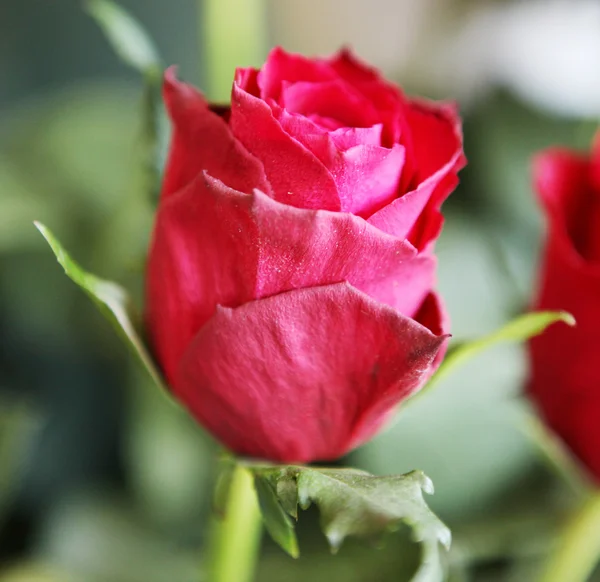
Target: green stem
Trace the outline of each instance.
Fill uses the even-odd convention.
[[[246,468],[236,465],[228,487],[227,499],[224,511],[224,517],[214,516],[210,542],[210,550],[207,582],[251,582],[254,577],[254,571],[258,558],[262,529],[262,521],[252,476]]]
[[[206,93],[212,102],[229,102],[234,72],[237,67],[259,66],[263,60],[266,52],[267,24],[265,5],[264,0],[199,0],[200,38],[203,60],[206,69]]]
[[[540,582],[584,582],[588,579],[600,557],[600,492],[595,492],[590,497],[573,517],[566,527],[559,542],[558,547],[549,559]]]

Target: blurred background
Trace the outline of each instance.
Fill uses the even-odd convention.
[[[163,400],[83,294],[64,275],[31,220],[44,221],[88,270],[138,291],[153,210],[145,190],[141,76],[120,61],[93,20],[76,0],[1,0],[0,5],[0,581],[5,582],[155,582],[199,580],[214,477],[215,446],[191,420]],[[530,186],[529,163],[534,151],[557,143],[586,149],[600,117],[600,7],[598,0],[233,0],[209,1],[121,0],[152,36],[165,64],[178,63],[181,75],[220,99],[226,95],[236,43],[251,31],[246,64],[259,64],[270,45],[318,56],[348,45],[412,93],[459,100],[464,117],[465,148],[469,163],[458,189],[446,204],[446,227],[439,244],[439,287],[449,306],[455,339],[471,338],[489,332],[526,308],[532,288],[542,224]],[[449,581],[531,581],[564,516],[578,498],[549,468],[527,430],[520,393],[527,369],[521,348],[499,346],[474,360],[426,396],[406,406],[392,427],[343,462],[380,474],[422,469],[433,479],[437,493],[427,501],[454,532],[454,545],[446,560]],[[258,581],[293,582],[306,579],[352,582],[408,580],[419,548],[405,539],[390,539],[382,550],[350,543],[332,558],[317,527],[317,513],[308,511],[300,520],[301,561],[292,561],[265,538]]]

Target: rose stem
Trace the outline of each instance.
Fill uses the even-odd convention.
[[[262,521],[252,476],[248,470],[241,465],[237,465],[229,483],[224,516],[214,516],[209,545],[208,575],[207,582],[251,582],[254,577],[254,572],[259,553],[262,529]]]
[[[206,93],[210,101],[222,103],[229,102],[235,67],[260,66],[266,54],[267,32],[266,8],[264,0],[199,0],[200,38],[202,62],[205,66],[204,74]]]
[[[556,549],[551,555],[545,567],[541,582],[583,582],[588,579],[600,557],[600,491],[595,491],[573,516],[563,532]]]

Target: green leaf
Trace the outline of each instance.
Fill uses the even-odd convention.
[[[149,36],[139,23],[125,10],[116,4],[107,0],[87,0],[86,5],[87,11],[98,22],[115,51],[123,61],[144,74],[152,70],[160,70],[161,66],[157,49]]]
[[[142,106],[144,161],[148,184],[147,189],[156,198],[159,193],[162,170],[165,160],[168,141],[169,130],[161,99],[162,83],[162,66],[158,51],[150,37],[139,23],[124,9],[108,0],[88,0],[87,9],[100,26],[115,51],[123,61],[141,73],[145,82],[145,92]]]
[[[404,475],[379,477],[357,469],[315,468],[296,466],[268,466],[251,464],[247,466],[253,473],[266,528],[277,543],[292,556],[298,556],[298,548],[292,518],[297,518],[297,508],[307,509],[314,502],[320,510],[322,528],[334,553],[339,549],[346,537],[377,538],[387,532],[397,530],[403,522],[412,528],[414,539],[423,545],[422,563],[412,582],[436,582],[442,580],[442,570],[439,558],[439,544],[449,547],[451,539],[450,531],[433,513],[424,501],[423,492],[433,493],[432,483],[421,471],[414,471]]]
[[[162,376],[156,367],[141,338],[137,324],[139,319],[134,310],[127,292],[120,286],[112,282],[101,279],[85,271],[71,258],[48,228],[36,221],[35,225],[47,241],[67,276],[79,286],[92,300],[100,311],[112,324],[120,336],[139,359],[156,384],[163,389],[164,395],[168,394],[163,382]],[[169,395],[169,402],[173,401]]]
[[[299,555],[299,551],[297,539],[295,533],[293,520],[284,508],[284,502],[278,496],[276,489],[277,483],[268,477],[257,473],[255,476],[255,486],[258,498],[260,509],[267,529],[273,540],[277,543],[290,555],[296,559]]]
[[[437,372],[421,392],[430,390],[432,386],[444,378],[456,368],[480,353],[498,344],[505,343],[519,343],[542,333],[548,327],[557,322],[563,322],[571,326],[575,325],[575,319],[571,314],[561,311],[544,311],[540,312],[533,312],[522,315],[514,319],[499,329],[477,340],[460,342],[451,345],[445,358]]]

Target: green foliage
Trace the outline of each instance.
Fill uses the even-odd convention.
[[[427,391],[441,379],[445,377],[456,368],[480,353],[498,344],[508,342],[519,343],[542,333],[549,326],[557,322],[563,322],[569,325],[575,325],[575,319],[568,313],[560,311],[548,311],[544,312],[535,312],[527,313],[516,318],[497,330],[476,340],[459,342],[451,346],[443,362],[435,375],[426,387]]]
[[[158,51],[149,35],[133,16],[119,6],[107,0],[88,0],[87,5],[88,11],[98,23],[114,50],[124,63],[132,67],[144,76],[145,90],[143,106],[143,127],[144,165],[147,175],[147,188],[155,197],[158,193],[168,140],[168,126],[162,105],[161,95],[162,81],[162,66]]]
[[[387,532],[397,530],[403,522],[412,528],[414,539],[422,544],[422,562],[412,582],[434,582],[442,580],[442,571],[439,558],[439,544],[449,547],[451,539],[450,531],[432,512],[424,501],[423,492],[433,493],[432,483],[422,472],[417,471],[397,476],[376,476],[356,469],[320,468],[297,466],[276,466],[248,465],[249,469],[253,472],[260,505],[266,527],[273,539],[287,552],[295,558],[299,555],[293,520],[298,518],[298,508],[307,509],[313,502],[320,510],[322,528],[334,554],[347,536],[371,539],[377,539]]]
[[[152,40],[140,24],[126,11],[116,4],[107,0],[89,0],[86,4],[87,10],[95,19],[101,27],[115,51],[123,61],[140,72],[145,74],[152,70],[160,70],[160,60],[158,52]]]
[[[291,556],[295,558],[299,557],[299,549],[294,527],[294,523],[291,518],[289,513],[283,508],[287,506],[285,487],[285,483],[279,488],[277,483],[273,484],[268,477],[257,473],[255,476],[255,485],[259,501],[260,507],[266,527],[273,540],[279,545]],[[293,507],[293,514],[296,519],[295,511],[296,507]],[[278,489],[282,489],[280,498]]]
[[[166,393],[161,375],[154,363],[143,342],[139,328],[139,318],[135,311],[127,293],[123,288],[112,282],[103,280],[85,271],[72,259],[52,233],[41,223],[35,222],[36,226],[47,241],[67,276],[81,288],[92,300],[100,311],[112,324],[120,336],[139,359],[154,381]]]
[[[22,460],[26,446],[28,434],[34,423],[34,416],[31,410],[24,403],[14,402],[8,399],[2,399],[0,403],[0,526],[5,515],[5,511],[16,494],[18,482],[22,472]]]

